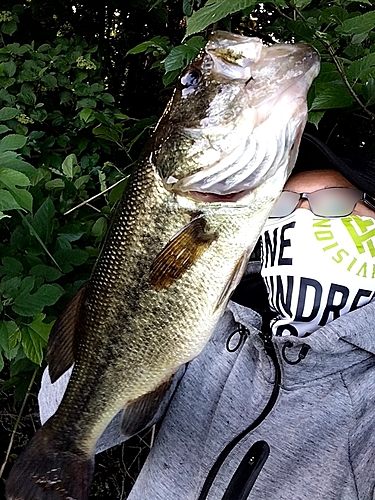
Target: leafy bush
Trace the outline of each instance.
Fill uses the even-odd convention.
[[[316,48],[322,57],[322,65],[319,77],[314,81],[309,97],[310,111],[309,120],[318,125],[326,110],[344,108],[360,111],[365,117],[373,119],[375,115],[373,108],[375,104],[375,16],[374,3],[369,0],[342,0],[330,1],[298,0],[291,2],[284,0],[277,0],[262,2],[254,0],[208,0],[204,6],[194,10],[195,0],[185,0],[185,11],[189,10],[187,21],[186,37],[199,32],[216,22],[230,23],[232,13],[242,12],[252,22],[252,26],[262,35],[267,35],[274,40],[278,40],[308,43]]]
[[[0,253],[0,372],[4,365],[4,358],[10,361],[10,379],[4,387],[17,386],[16,395],[22,397],[28,379],[21,374],[26,370],[32,370],[43,362],[43,354],[51,326],[63,307],[87,278],[99,251],[98,247],[106,231],[108,217],[125,184],[121,183],[95,201],[65,215],[69,210],[124,178],[124,172],[119,171],[112,162],[116,151],[121,150],[128,156],[132,145],[153,122],[153,118],[136,124],[116,108],[114,97],[106,91],[106,77],[102,73],[96,46],[90,46],[80,37],[69,39],[58,36],[54,42],[40,45],[12,43],[11,37],[16,31],[21,6],[15,6],[12,12],[0,12],[0,29],[7,42],[0,49]]]
[[[234,29],[246,35],[259,36],[269,42],[278,40],[308,43],[317,49],[322,58],[321,73],[313,83],[309,96],[309,121],[317,127],[327,110],[345,109],[350,113],[359,111],[363,118],[374,120],[375,114],[375,5],[369,0],[324,0],[319,2],[312,0],[299,0],[292,2],[285,0],[278,0],[258,2],[257,0],[209,0],[204,3],[199,0],[183,0],[183,9],[186,16],[186,32],[184,42],[180,45],[173,47],[167,37],[155,37],[138,45],[130,53],[152,53],[156,60],[154,67],[164,69],[163,83],[169,84],[196,55],[204,44],[202,36],[190,36],[208,29],[215,23],[216,28]]]

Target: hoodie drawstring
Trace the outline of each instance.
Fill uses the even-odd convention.
[[[305,358],[310,349],[310,346],[306,344],[302,344],[301,348],[298,355],[297,359],[293,360],[291,360],[287,357],[286,353],[286,349],[293,347],[295,345],[290,341],[288,341],[283,345],[282,350],[282,357],[285,362],[290,365],[295,365],[297,364]]]

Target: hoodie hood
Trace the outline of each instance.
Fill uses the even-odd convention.
[[[283,373],[283,387],[288,388],[305,384],[309,381],[344,371],[357,364],[366,361],[371,364],[375,364],[375,300],[357,309],[334,320],[305,337],[286,336],[278,337],[274,336],[272,340],[276,348]],[[258,330],[257,332],[254,327],[259,328],[262,322],[260,314],[249,308],[249,304],[244,305],[245,290],[241,290],[242,304],[233,301],[229,302],[228,306],[237,322],[243,324],[250,332],[249,339],[259,351],[265,350]],[[260,267],[260,262],[251,262],[248,267],[243,282],[249,282],[249,274],[259,273]],[[297,361],[302,351],[303,359]],[[251,294],[256,294],[253,288]],[[234,298],[239,298],[238,292]]]
[[[337,353],[345,353],[357,348],[375,355],[375,298],[369,303],[336,319],[305,337],[286,336],[278,339],[285,338],[296,345],[308,344],[318,352]],[[261,265],[260,261],[251,261],[248,265],[239,287],[243,286],[241,292],[237,289],[228,305],[233,314],[242,323],[241,319],[248,318],[253,322],[254,318],[253,312],[258,313],[257,317],[261,316],[266,306],[261,300],[267,300],[266,289],[260,273]],[[253,310],[250,315],[245,310],[249,308]]]

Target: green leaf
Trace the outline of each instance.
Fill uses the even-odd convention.
[[[70,272],[74,268],[71,266],[78,266],[82,265],[86,261],[88,257],[88,253],[86,251],[78,249],[71,249],[63,248],[55,253],[54,256],[57,262],[64,273]]]
[[[4,108],[0,109],[0,121],[4,121],[12,119],[19,114],[19,110],[15,108],[7,107],[2,107]]]
[[[60,147],[65,148],[67,147],[70,140],[70,138],[69,137],[65,135],[62,135],[57,138],[57,143]]]
[[[375,70],[375,53],[372,53],[355,61],[347,68],[346,73],[347,77],[351,80],[355,80],[360,79],[361,81],[363,77],[365,80],[369,72]]]
[[[43,122],[47,117],[47,113],[45,109],[32,109],[30,112],[30,116],[34,121]]]
[[[112,188],[109,195],[109,201],[112,203],[116,203],[121,197],[127,184],[129,178],[127,177],[126,177],[119,183]]]
[[[36,96],[34,92],[33,91],[33,86],[29,84],[24,84],[21,86],[21,90],[17,97],[20,101],[25,103],[26,104],[31,106],[35,105],[36,101]]]
[[[56,280],[60,278],[62,274],[58,269],[42,264],[34,266],[30,270],[30,274],[31,276],[42,277],[47,281],[51,282]]]
[[[16,298],[12,307],[14,312],[22,316],[32,316],[43,311],[44,307],[54,305],[57,301],[64,293],[63,288],[56,284],[47,284],[41,286],[34,294],[26,293],[22,293]]]
[[[64,91],[60,93],[60,104],[64,104],[68,102],[72,99],[73,95],[71,92],[67,91]]]
[[[6,34],[11,35],[17,30],[17,24],[15,20],[13,18],[12,20],[4,22],[1,27],[1,31]]]
[[[253,8],[257,2],[256,0],[208,0],[204,7],[193,13],[191,17],[187,19],[187,28],[185,37],[187,37],[206,28],[210,25],[222,19],[230,14],[246,9]]]
[[[5,125],[0,125],[0,134],[2,134],[12,129],[10,129],[10,128]]]
[[[47,255],[49,256],[56,266],[56,267],[60,269],[58,264],[42,240],[39,235],[24,215],[20,212],[21,217],[25,225],[29,230],[31,235],[34,236]]]
[[[27,357],[33,362],[40,365],[43,359],[43,348],[47,345],[48,337],[53,323],[46,324],[42,322],[46,315],[40,313],[35,315],[33,322],[21,328],[22,338],[21,342]]]
[[[99,94],[99,99],[103,101],[106,104],[113,104],[115,101],[114,97],[109,93],[104,93],[100,95]]]
[[[9,191],[8,191],[4,189],[0,189],[0,210],[2,211],[22,208],[16,201]]]
[[[18,154],[13,151],[7,151],[0,153],[0,163],[1,167],[12,169],[24,173],[28,177],[31,182],[37,177],[37,170],[31,165],[23,160]]]
[[[0,141],[0,152],[2,152],[8,150],[16,150],[21,148],[26,144],[27,140],[26,136],[15,134],[10,134],[6,136]]]
[[[111,127],[114,126],[114,121],[112,117],[113,116],[108,116],[108,114],[94,112],[94,117],[100,122]]]
[[[6,358],[9,360],[13,359],[16,356],[19,346],[15,346],[12,340],[14,338],[15,334],[19,334],[19,329],[17,325],[14,321],[2,321],[0,324],[0,347]]]
[[[167,86],[173,82],[179,75],[181,71],[182,70],[178,69],[177,70],[166,72],[163,76],[162,80],[164,85]]]
[[[93,235],[94,236],[98,238],[102,238],[105,234],[107,227],[107,219],[104,217],[100,217],[94,224],[91,231]]]
[[[59,188],[65,188],[65,183],[63,179],[59,178],[45,182],[45,187],[47,190],[51,190]]]
[[[16,80],[14,79],[16,78],[9,78],[0,76],[0,88],[6,89],[7,88],[14,84]]]
[[[340,76],[336,67],[334,63],[322,62],[319,74],[315,80],[314,84],[339,81],[340,80]]]
[[[20,172],[6,168],[0,168],[0,183],[4,184],[9,190],[13,190],[14,186],[18,185],[19,186],[26,187],[30,185],[30,181],[28,177],[24,174]]]
[[[41,80],[47,89],[48,88],[55,88],[57,85],[57,81],[56,77],[50,74],[46,74],[48,75],[43,76]]]
[[[337,27],[336,31],[341,34],[352,35],[359,35],[363,33],[367,33],[372,30],[375,26],[375,11],[371,11],[364,14],[350,18],[344,21],[341,25]]]
[[[96,135],[106,140],[113,142],[118,142],[119,138],[119,136],[116,130],[102,124],[95,127],[92,132]]]
[[[97,103],[95,99],[87,97],[87,98],[80,99],[77,103],[76,108],[76,109],[83,108],[95,108]]]
[[[173,48],[164,61],[165,71],[170,72],[177,70],[181,70],[191,62],[197,55],[206,42],[203,37],[194,37],[183,44],[179,46]]]
[[[27,191],[23,189],[18,189],[16,186],[26,187],[30,185],[30,181],[26,175],[20,172],[19,172],[5,168],[0,169],[0,186],[2,185],[8,189],[18,204],[22,207],[26,209],[31,212],[32,210],[32,203],[33,199],[31,194]]]
[[[16,72],[17,67],[15,62],[12,60],[9,61],[2,64],[2,65],[4,73],[5,76],[9,77],[13,77]]]
[[[79,115],[81,119],[85,122],[87,122],[91,115],[92,115],[93,111],[92,109],[88,108],[84,108],[80,111]]]
[[[93,96],[96,93],[102,92],[104,89],[104,85],[101,83],[95,83],[93,84],[92,84],[90,88],[91,88],[92,94]]]
[[[92,87],[86,83],[77,83],[75,86],[75,93],[76,95],[81,97],[94,96],[94,91]]]
[[[183,14],[189,17],[192,15],[193,11],[194,0],[183,0]]]
[[[0,274],[5,274],[10,277],[11,276],[17,276],[22,274],[23,267],[22,263],[13,257],[5,256],[2,260],[2,266],[0,266]]]
[[[325,113],[325,111],[312,111],[308,113],[308,122],[314,124],[317,129],[320,121],[323,117]]]
[[[31,221],[30,220],[32,227],[41,239],[44,244],[48,243],[51,237],[54,217],[55,215],[55,210],[54,205],[50,197],[47,197],[35,214]]]
[[[369,33],[360,33],[362,34],[353,35],[351,42],[354,45],[358,45],[362,44],[363,41],[367,38],[368,34]]]
[[[45,132],[39,131],[32,131],[29,135],[29,140],[35,140],[39,139],[45,135]]]
[[[80,177],[74,181],[74,186],[77,188],[75,189],[79,189],[82,187],[89,181],[90,177],[89,175],[85,175]]]
[[[51,45],[46,43],[39,46],[38,51],[39,52],[44,52],[50,49],[51,47]]]
[[[311,106],[310,111],[319,110],[329,109],[334,108],[341,108],[348,107],[352,105],[354,101],[352,97],[347,89],[342,82],[337,82],[336,86],[331,83],[331,85],[322,84],[316,86],[316,96],[313,101]]]
[[[31,276],[26,276],[26,277],[22,279],[18,292],[14,297],[16,298],[18,297],[22,297],[30,293],[32,290],[35,284],[35,278]]]
[[[131,54],[136,54],[140,53],[145,52],[149,49],[157,48],[161,48],[165,50],[166,50],[167,46],[168,46],[169,40],[167,37],[155,37],[151,39],[151,40],[143,42],[134,47],[128,51],[126,55]]]
[[[71,180],[73,177],[74,171],[74,167],[78,164],[77,159],[75,154],[69,154],[65,159],[62,164],[62,168],[63,172],[67,178]]]
[[[9,277],[4,277],[1,282],[0,285],[0,294],[1,294],[6,298],[12,298],[18,295],[19,288],[21,283],[21,279],[20,277],[16,277],[8,279],[7,278]]]

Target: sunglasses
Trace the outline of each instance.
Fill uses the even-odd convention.
[[[288,216],[295,211],[300,200],[304,199],[308,201],[312,213],[317,216],[330,218],[339,217],[344,217],[350,215],[359,201],[362,201],[372,209],[375,210],[375,200],[365,193],[355,188],[337,187],[322,189],[309,193],[297,193],[287,190],[282,192],[269,218],[280,218]]]

